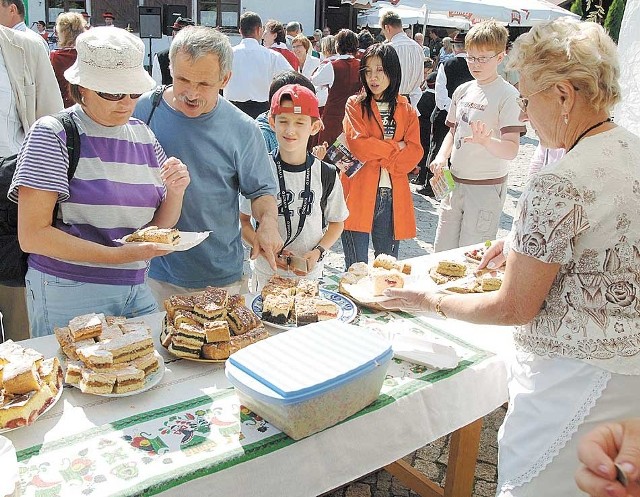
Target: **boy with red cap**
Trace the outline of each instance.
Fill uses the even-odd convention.
[[[105,24],[103,25],[108,26],[114,26],[115,16],[110,12],[104,12],[102,16]]]
[[[332,174],[336,175],[335,167],[321,161],[308,152],[307,146],[310,136],[317,134],[322,127],[317,98],[310,89],[300,85],[286,85],[275,93],[271,101],[269,121],[276,134],[278,148],[271,153],[271,164],[279,185],[278,202],[278,222],[280,234],[285,242],[278,264],[278,274],[285,275],[290,270],[311,279],[321,278],[323,268],[322,260],[326,252],[340,237],[348,213],[340,180],[334,181],[330,192],[324,192],[323,168],[330,168]],[[265,259],[259,256],[255,263],[252,287],[260,289],[274,273]],[[255,232],[250,219],[250,207],[246,201],[241,208],[242,235],[246,243],[252,245]]]

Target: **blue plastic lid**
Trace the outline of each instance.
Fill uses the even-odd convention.
[[[232,383],[240,388],[244,387],[260,397],[287,404],[302,401],[319,395],[369,371],[390,359],[393,353],[389,342],[375,334],[358,327],[333,321],[329,323],[315,323],[277,335],[256,343],[233,354],[227,361],[227,376]]]

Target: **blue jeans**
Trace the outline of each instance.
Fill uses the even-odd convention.
[[[51,335],[55,327],[65,327],[72,318],[80,315],[92,313],[102,313],[115,316],[135,317],[155,312],[159,309],[157,303],[146,283],[138,285],[111,285],[79,282],[50,275],[29,267],[26,277],[27,308],[32,337]]]
[[[394,239],[393,207],[392,192],[391,188],[378,188],[375,207],[371,234],[356,231],[344,230],[341,236],[346,268],[357,262],[368,262],[368,249],[370,236],[374,249],[374,257],[382,253],[398,257],[399,245],[399,241]]]

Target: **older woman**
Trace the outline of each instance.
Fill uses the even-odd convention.
[[[120,244],[113,241],[146,225],[171,227],[178,221],[189,176],[185,166],[178,159],[168,159],[150,129],[143,123],[131,117],[138,96],[156,85],[143,67],[144,45],[140,39],[119,28],[99,27],[83,33],[76,41],[77,60],[64,74],[70,84],[70,94],[77,103],[69,111],[80,132],[80,157],[74,177],[69,181],[66,175],[69,161],[62,127],[55,118],[43,117],[33,125],[24,142],[9,194],[11,199],[18,202],[18,234],[21,247],[29,255],[26,279],[28,313],[33,336],[52,334],[54,327],[66,326],[72,317],[92,312],[131,317],[157,311],[157,304],[145,280],[148,259],[168,253],[154,243]],[[59,214],[52,224],[54,208],[59,201]]]
[[[599,24],[561,19],[534,27],[514,43],[512,67],[520,72],[521,119],[530,121],[544,147],[566,149],[566,155],[530,178],[519,201],[519,208],[508,244],[497,243],[482,262],[493,266],[507,258],[503,284],[498,292],[473,295],[442,295],[414,291],[392,290],[387,305],[436,312],[442,316],[479,323],[518,325],[514,336],[518,351],[509,386],[510,406],[500,435],[499,492],[503,496],[581,495],[570,477],[577,468],[576,448],[580,437],[602,421],[635,417],[640,411],[640,226],[638,207],[640,196],[640,138],[610,121],[610,110],[620,97],[618,60],[616,46]]]
[[[320,64],[320,59],[311,55],[310,53],[311,47],[311,43],[307,37],[302,34],[299,34],[292,39],[292,49],[297,58],[299,63],[299,67],[298,71],[307,78],[310,78],[312,73],[317,69]]]
[[[76,59],[77,55],[75,44],[77,37],[87,29],[87,24],[83,16],[78,13],[72,12],[67,12],[59,15],[56,21],[56,31],[58,35],[58,49],[51,52],[49,56],[61,93],[65,108],[72,106],[75,102],[71,97],[69,93],[69,84],[64,76],[64,72],[73,65]]]

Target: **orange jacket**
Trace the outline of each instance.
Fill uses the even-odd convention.
[[[364,112],[358,95],[348,98],[343,126],[349,151],[365,165],[352,178],[343,180],[345,195],[350,214],[345,223],[344,230],[371,233],[381,167],[387,169],[390,175],[392,185],[394,236],[396,240],[412,238],[416,236],[415,216],[408,176],[422,158],[423,150],[420,141],[420,128],[417,114],[406,97],[399,95],[395,112],[396,129],[394,139],[384,139],[382,121],[377,106],[373,105],[374,119],[370,119]],[[399,141],[404,141],[406,147],[400,150]]]

